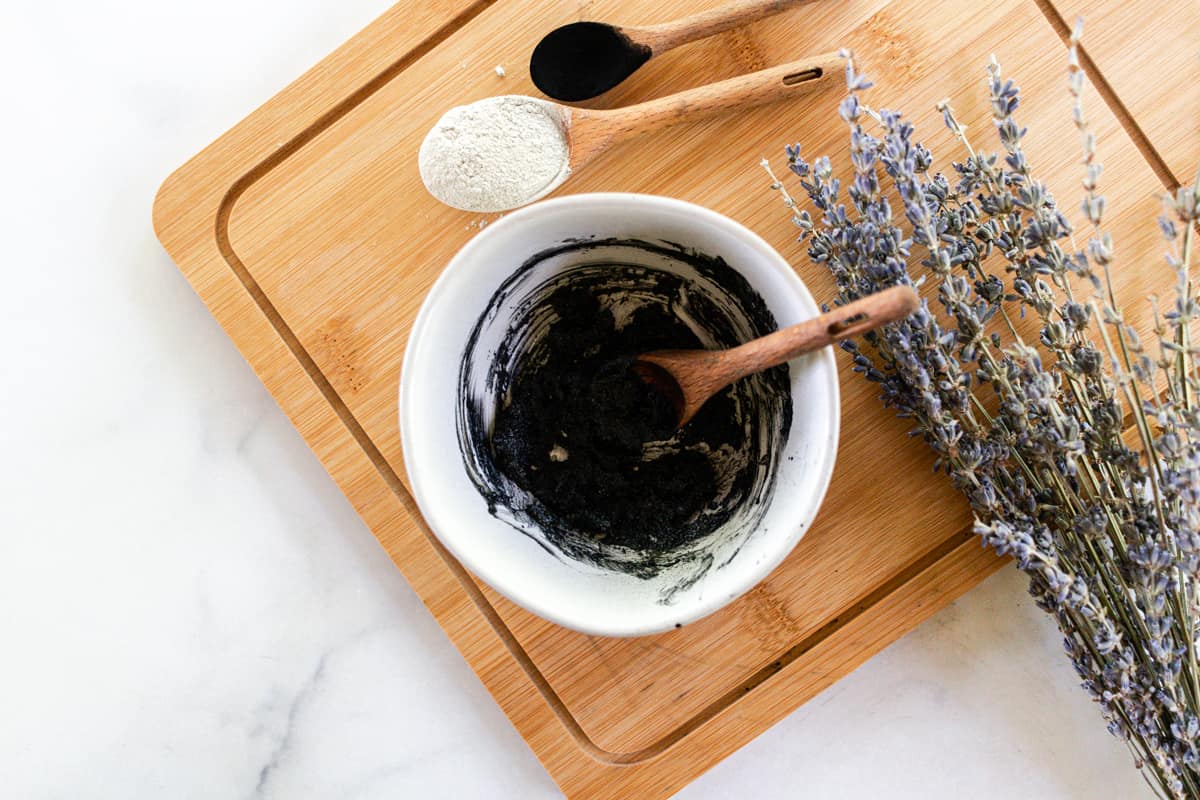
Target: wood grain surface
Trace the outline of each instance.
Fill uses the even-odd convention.
[[[1079,18],[1084,20],[1083,52],[1098,71],[1100,80],[1111,93],[1145,141],[1148,158],[1176,184],[1190,184],[1195,180],[1200,162],[1200,2],[1196,0],[1168,3],[1154,0],[1047,0],[1059,17],[1063,32]]]
[[[766,581],[723,611],[681,630],[637,640],[586,637],[535,618],[478,583],[443,549],[421,520],[406,488],[396,415],[396,390],[408,328],[428,288],[450,256],[496,215],[471,215],[440,205],[425,193],[416,170],[416,149],[427,130],[448,107],[499,93],[533,93],[525,62],[535,41],[553,27],[582,18],[651,25],[717,6],[704,0],[600,0],[580,5],[544,0],[406,1],[394,8],[172,175],[155,201],[155,228],[169,252],[542,762],[570,797],[665,798],[1000,566],[966,531],[970,516],[959,495],[930,471],[931,457],[879,404],[869,384],[842,368],[843,434],[833,484],[816,523],[793,553]],[[875,106],[905,108],[944,169],[958,151],[933,105],[947,95],[979,143],[993,144],[983,67],[993,51],[1026,92],[1020,113],[1032,162],[1068,210],[1077,207],[1079,154],[1069,115],[1062,30],[1034,0],[929,4],[910,0],[826,0],[665,53],[590,107],[619,107],[847,45],[878,84],[867,96]],[[831,280],[808,261],[758,162],[765,155],[781,163],[784,143],[800,142],[806,154],[830,153],[837,167],[847,169],[846,135],[835,111],[843,90],[836,84],[788,101],[680,126],[610,148],[556,193],[619,190],[670,195],[707,205],[755,229],[789,259],[820,301],[833,296]],[[1163,184],[1117,116],[1089,85],[1085,99],[1105,157],[1113,233],[1118,245],[1120,292],[1131,300],[1169,285],[1153,221]],[[1148,331],[1149,308],[1131,301],[1128,317]]]

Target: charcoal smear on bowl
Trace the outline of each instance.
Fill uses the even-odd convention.
[[[790,373],[786,365],[749,377],[718,393],[689,424],[676,431],[671,406],[628,370],[634,354],[660,348],[725,348],[768,333],[778,327],[767,306],[745,279],[725,262],[669,243],[606,239],[568,242],[530,258],[497,290],[475,326],[466,346],[459,374],[457,433],[467,472],[492,513],[564,560],[649,579],[671,571],[662,602],[697,582],[709,569],[727,564],[760,523],[774,488],[778,462],[791,425]]]

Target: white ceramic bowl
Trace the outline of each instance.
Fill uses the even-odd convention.
[[[834,356],[830,348],[795,360],[789,366],[793,411],[786,441],[775,463],[773,489],[753,511],[755,524],[733,537],[708,536],[699,547],[712,547],[707,568],[668,569],[649,579],[572,560],[541,539],[539,532],[503,513],[493,514],[470,474],[460,446],[460,369],[477,322],[485,329],[473,346],[475,373],[484,366],[504,325],[484,325],[479,319],[499,288],[532,256],[570,241],[613,238],[672,243],[721,259],[741,274],[760,295],[780,327],[802,321],[820,313],[813,298],[787,262],[759,236],[716,212],[679,200],[647,195],[607,193],[574,195],[538,203],[504,217],[477,235],[452,259],[426,297],[409,338],[400,387],[400,424],[406,466],[418,505],[434,533],[465,566],[505,596],[534,613],[569,628],[596,635],[633,636],[665,631],[710,614],[753,587],[785,558],[811,524],[828,485],[836,456],[840,408]],[[545,260],[537,269],[552,272],[582,255]],[[670,264],[650,260],[643,264],[674,270]],[[512,311],[501,306],[493,317]]]

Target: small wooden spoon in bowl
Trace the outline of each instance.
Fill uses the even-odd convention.
[[[642,27],[618,26],[600,22],[584,21],[567,24],[550,32],[534,48],[530,61],[530,76],[537,88],[556,101],[576,102],[593,98],[618,85],[654,56],[684,44],[742,26],[811,0],[736,0],[720,7],[662,24]]]
[[[851,336],[857,335],[905,318],[917,309],[920,301],[916,292],[910,286],[896,286],[860,299],[815,318],[783,329],[733,348],[722,350],[662,350],[641,354],[635,358],[632,368],[639,377],[671,402],[675,410],[679,427],[685,425],[714,394],[737,380]]]

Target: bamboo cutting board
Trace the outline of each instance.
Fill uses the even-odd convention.
[[[597,0],[578,4],[543,0],[404,0],[173,174],[155,199],[154,224],[163,244],[567,796],[594,798],[665,798],[969,588],[999,565],[969,534],[969,513],[955,492],[930,472],[931,457],[877,402],[874,390],[842,365],[843,431],[837,471],[817,522],[792,555],[765,582],[726,609],[680,631],[628,641],[593,638],[556,627],[524,612],[475,580],[442,548],[423,523],[408,492],[396,418],[396,390],[408,329],[428,287],[454,252],[497,215],[472,215],[441,206],[424,193],[415,156],[424,133],[448,107],[494,94],[534,92],[525,67],[533,43],[552,27],[585,17],[634,24],[659,22],[719,4],[713,0]],[[821,0],[786,14],[663,55],[595,105],[621,105],[843,46],[853,47],[878,86],[869,96],[875,105],[907,108],[944,169],[955,148],[932,106],[946,94],[979,138],[991,134],[982,66],[994,51],[1028,93],[1020,111],[1032,159],[1060,197],[1074,198],[1079,162],[1065,89],[1065,48],[1049,8],[1028,0],[931,4],[917,0]],[[671,195],[711,207],[755,229],[790,259],[819,300],[832,296],[831,280],[807,261],[777,195],[769,192],[759,158],[780,159],[783,144],[799,141],[807,154],[829,153],[845,169],[845,133],[834,111],[843,89],[835,85],[798,100],[680,127],[611,150],[557,191],[623,190]],[[1088,104],[1107,165],[1105,179],[1121,191],[1112,226],[1126,268],[1119,273],[1127,298],[1169,285],[1152,222],[1162,185],[1117,117],[1089,87]],[[1135,302],[1129,315],[1147,330],[1148,309]]]
[[[1156,0],[1057,0],[1054,5],[1061,16],[1061,29],[1082,17],[1088,58],[1084,66],[1093,61],[1099,75],[1114,97],[1118,113],[1126,113],[1138,128],[1133,135],[1146,137],[1139,145],[1165,184],[1193,183],[1200,163],[1200,64],[1200,0],[1166,4]]]

